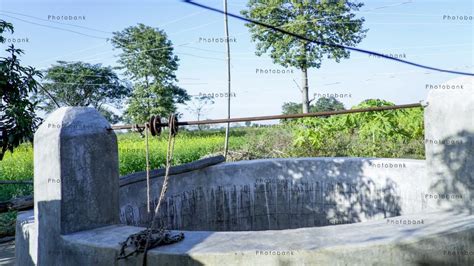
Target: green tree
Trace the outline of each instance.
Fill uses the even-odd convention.
[[[119,61],[120,69],[125,69],[124,74],[128,76],[134,83],[134,88],[126,109],[125,114],[128,120],[135,123],[141,123],[147,121],[151,115],[158,115],[165,116],[175,112],[177,108],[176,104],[184,102],[191,99],[185,90],[174,84],[177,80],[175,73],[178,67],[178,57],[173,54],[173,48],[171,43],[164,31],[141,24],[136,26],[132,26],[125,29],[120,32],[115,32],[111,41],[114,47],[122,50]]]
[[[293,102],[285,102],[282,106],[282,114],[286,114],[284,115],[291,114],[297,114],[302,112],[302,104],[297,103]]]
[[[35,78],[41,78],[41,73],[30,66],[22,66],[18,57],[24,53],[21,49],[17,49],[12,45],[6,49],[7,57],[0,57],[0,95],[1,99],[0,104],[0,161],[7,150],[13,151],[21,142],[33,139],[33,134],[41,121],[36,115],[35,110],[37,103],[29,99],[30,94],[36,92],[39,85]],[[13,25],[0,19],[0,43],[6,41],[1,35],[6,31],[13,33],[14,31]]]
[[[316,112],[333,111],[344,110],[345,108],[342,102],[339,101],[333,97],[328,97],[330,98],[320,98],[312,105],[310,105],[310,112]],[[295,114],[302,113],[302,105],[301,103],[289,102],[285,102],[282,107],[282,113],[285,114]]]
[[[90,106],[95,108],[101,112],[111,123],[117,123],[121,118],[112,112],[109,107],[120,108],[125,98],[130,95],[131,89],[129,85],[121,81],[111,67],[104,67],[99,64],[91,64],[80,62],[71,62],[57,61],[58,64],[53,66],[46,70],[43,86],[46,90],[40,90],[36,96],[43,104],[42,109],[50,113],[59,106]]]
[[[345,109],[344,104],[336,99],[337,98],[331,97],[327,98],[323,97],[318,99],[311,108],[310,107],[311,112],[315,112],[336,111],[343,110]]]
[[[196,115],[197,121],[201,120],[203,115],[205,115],[209,110],[210,106],[214,104],[215,102],[212,97],[205,95],[201,95],[199,96],[195,96],[194,98],[187,107],[186,109],[192,113],[192,114]],[[206,127],[203,126],[205,125],[198,125],[198,129],[201,130]]]
[[[311,39],[330,44],[335,44],[349,46],[356,46],[365,36],[366,31],[362,27],[364,18],[356,18],[352,12],[359,10],[363,3],[347,0],[343,1],[321,0],[284,1],[250,0],[247,5],[248,10],[243,10],[242,14],[247,18],[278,27],[285,30]],[[315,44],[253,23],[247,23],[251,33],[252,41],[256,42],[256,54],[260,56],[268,51],[274,63],[287,67],[294,67],[302,71],[302,112],[307,113],[310,109],[308,78],[308,68],[320,68],[323,58],[334,59],[337,63],[343,58],[349,58],[350,51],[332,46]]]

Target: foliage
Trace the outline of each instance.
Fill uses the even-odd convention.
[[[3,159],[4,155],[7,150],[11,151],[21,143],[26,140],[32,140],[33,133],[41,121],[35,114],[35,109],[37,102],[29,100],[29,94],[36,92],[39,84],[35,79],[41,77],[41,73],[30,66],[21,66],[19,57],[24,53],[21,49],[17,49],[12,45],[6,49],[7,57],[0,57],[0,144],[1,148],[0,153],[0,160]],[[13,25],[0,19],[0,35],[5,31],[13,32]],[[4,37],[0,37],[0,42],[4,41]]]
[[[99,110],[112,123],[116,123],[119,117],[109,110],[105,105],[109,105],[119,108],[123,102],[124,98],[130,94],[130,87],[119,79],[111,67],[102,67],[101,64],[92,64],[81,62],[70,62],[58,61],[58,64],[53,66],[46,70],[45,81],[47,82],[42,84],[45,89],[38,92],[37,98],[44,104],[43,109],[50,112],[57,108],[57,103],[60,106],[90,106]]]
[[[300,120],[303,126],[297,129],[295,142],[299,154],[304,153],[308,153],[313,155],[322,153],[331,156],[359,156],[394,157],[412,156],[419,157],[423,157],[423,111],[419,107],[411,110],[396,110],[358,113],[337,116],[333,116],[326,118],[308,118]],[[380,106],[391,106],[393,103],[381,100],[367,100],[352,108],[366,108]]]
[[[318,112],[331,111],[345,110],[344,104],[333,97],[329,97],[329,98],[322,97],[317,100],[314,105],[313,109],[310,111],[314,112]]]
[[[331,111],[344,110],[345,108],[342,102],[339,101],[333,97],[326,98],[322,97],[324,98],[319,98],[314,104],[310,106],[310,112],[316,112]],[[289,102],[285,102],[282,107],[282,114],[295,114],[302,113],[302,105],[301,103]]]
[[[356,1],[281,1],[249,0],[247,4],[247,10],[243,10],[242,14],[246,17],[287,31],[314,40],[328,44],[334,44],[350,46],[356,46],[365,36],[366,31],[362,27],[364,18],[356,18],[352,11],[358,11],[364,4]],[[338,47],[313,43],[252,23],[245,24],[250,30],[252,41],[256,42],[256,54],[260,56],[268,52],[274,63],[287,67],[294,67],[301,70],[306,78],[308,68],[320,68],[323,58],[334,59],[337,63],[343,58],[349,58],[350,54],[348,50]],[[303,112],[309,112],[308,85],[308,79],[303,77],[301,89],[303,96]]]
[[[7,236],[13,236],[15,232],[15,227],[17,212],[15,211],[8,211],[10,212],[2,213],[0,215],[0,238]]]
[[[122,50],[118,63],[122,66],[119,68],[125,70],[124,74],[131,78],[134,83],[134,87],[132,95],[128,102],[128,106],[125,114],[128,122],[139,123],[147,121],[151,115],[155,115],[166,116],[176,111],[176,104],[189,100],[189,95],[184,90],[173,83],[177,81],[175,73],[178,67],[178,57],[173,54],[173,48],[171,43],[164,31],[141,24],[136,26],[132,26],[125,29],[120,32],[115,32],[111,41],[114,47]]]
[[[33,175],[33,154],[32,145],[27,143],[23,143],[15,149],[14,153],[7,152],[4,158],[0,163],[0,180],[30,180]],[[0,185],[0,201],[8,200],[11,198],[31,194],[32,190],[32,185],[12,185]]]
[[[232,161],[249,160],[267,158],[285,158],[293,156],[292,155],[293,144],[292,146],[293,134],[291,128],[284,126],[272,126],[267,128],[263,127],[258,129],[254,128],[247,128],[246,131],[247,132],[245,141],[239,150],[230,150],[228,160]]]
[[[209,106],[214,104],[215,103],[212,97],[206,95],[203,95],[199,96],[195,96],[193,100],[188,105],[186,109],[197,116],[197,121],[200,121],[203,115],[204,115],[208,112],[210,107]],[[205,125],[198,125],[198,129],[201,130],[203,129]]]

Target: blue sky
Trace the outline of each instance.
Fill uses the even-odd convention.
[[[179,85],[193,95],[201,93],[223,92],[227,91],[226,82],[225,43],[202,43],[199,38],[224,37],[223,15],[197,8],[177,0],[138,1],[112,0],[103,1],[0,0],[0,18],[13,23],[16,32],[6,38],[28,38],[28,42],[16,44],[25,51],[22,61],[39,69],[46,69],[57,60],[80,61],[116,66],[118,51],[113,49],[107,38],[111,38],[111,33],[139,23],[163,29],[175,46],[175,51],[180,60],[178,73]],[[366,19],[365,28],[369,29],[367,36],[357,47],[387,54],[404,54],[407,60],[436,67],[474,73],[473,39],[474,20],[446,20],[443,16],[474,16],[473,0],[368,0],[357,15]],[[352,53],[351,58],[337,63],[325,60],[320,69],[310,69],[309,74],[310,93],[335,93],[351,95],[340,100],[349,108],[367,98],[381,98],[399,104],[417,102],[425,99],[428,92],[426,84],[440,84],[458,76],[421,69],[358,53]],[[289,101],[300,102],[301,97],[295,81],[300,83],[301,73],[295,69],[293,74],[256,74],[256,69],[284,69],[274,64],[268,56],[257,57],[254,53],[255,44],[250,41],[250,34],[242,21],[229,18],[230,36],[237,40],[231,44],[232,72],[232,89],[236,96],[232,98],[232,116],[268,115],[281,113],[281,104]],[[215,103],[207,114],[206,118],[220,118],[226,116],[226,98],[216,98]],[[237,13],[245,8],[246,0],[229,0],[229,12]],[[48,16],[85,16],[85,20],[69,21],[61,20],[55,23]],[[201,0],[198,2],[222,9],[222,0]],[[180,106],[179,111],[184,113],[184,119],[195,119],[184,107]]]

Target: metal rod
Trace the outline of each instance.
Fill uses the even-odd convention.
[[[335,111],[331,111],[311,113],[299,114],[277,115],[266,116],[248,117],[235,118],[225,119],[203,120],[197,121],[183,121],[176,123],[180,126],[191,125],[212,124],[229,123],[235,122],[258,121],[269,120],[290,119],[310,117],[314,117],[327,116],[366,112],[391,110],[412,108],[423,107],[422,103],[413,103],[415,104],[410,104],[387,106],[364,108],[354,109]],[[130,129],[138,127],[134,125],[122,125],[120,126],[113,126],[109,129],[111,130]],[[166,123],[161,123],[156,126],[166,127],[169,125]],[[145,127],[145,125],[138,125],[139,128]]]

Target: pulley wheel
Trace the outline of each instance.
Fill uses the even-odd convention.
[[[150,120],[149,118],[149,124],[148,122],[150,132],[153,137],[154,135],[155,137],[156,133],[154,125],[155,116],[151,116]]]
[[[155,132],[155,134],[159,136],[160,135],[162,130],[161,125],[161,118],[158,114],[157,116],[155,116],[152,124]]]
[[[168,120],[169,128],[171,132],[171,133],[174,137],[178,132],[179,127],[178,126],[178,120],[176,115],[175,114],[171,114],[173,115],[170,115]]]

